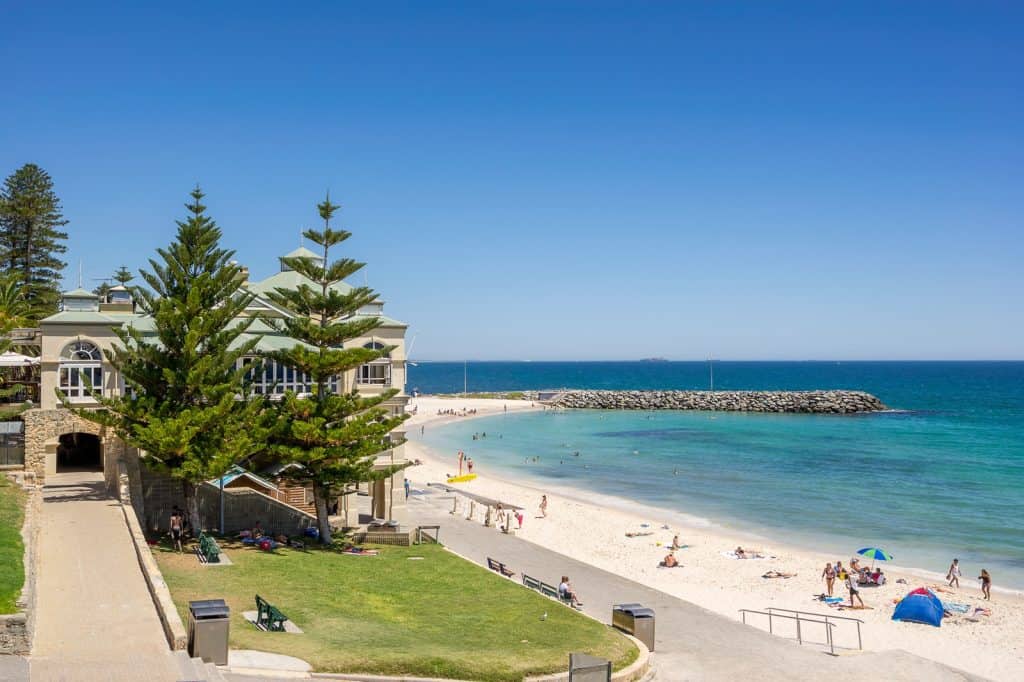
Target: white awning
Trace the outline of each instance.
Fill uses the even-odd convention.
[[[24,367],[39,364],[39,358],[35,358],[17,353],[12,351],[8,351],[0,354],[0,367]]]

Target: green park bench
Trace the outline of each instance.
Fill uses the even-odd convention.
[[[523,585],[531,589],[539,591],[541,590],[542,582],[523,573],[522,579]]]
[[[289,619],[275,607],[263,599],[257,594],[255,598],[257,610],[257,617],[256,626],[261,629],[272,632],[285,632],[284,622]]]
[[[219,563],[221,551],[214,538],[204,533],[200,533],[199,538],[199,542],[197,550],[201,559],[206,563]]]

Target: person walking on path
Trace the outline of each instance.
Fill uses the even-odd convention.
[[[959,566],[959,558],[954,558],[948,572],[946,577],[949,582],[949,586],[959,588],[959,578],[961,575],[961,570]]]
[[[990,592],[991,586],[991,579],[990,575],[986,569],[982,569],[979,578],[981,582],[981,588],[985,600],[990,600],[991,596]]]
[[[183,551],[181,539],[183,530],[182,523],[182,517],[176,506],[170,517],[170,533],[172,542],[179,552],[179,553]]]
[[[849,591],[850,599],[850,607],[854,608],[854,600],[855,596],[860,605],[861,609],[865,606],[863,601],[859,594],[859,590],[857,585],[858,575],[855,571],[848,571],[845,578],[846,585]]]
[[[546,495],[547,494],[543,495],[539,506],[539,510],[541,514],[541,518],[547,518],[547,508],[548,504]]]
[[[827,589],[828,596],[833,596],[833,588],[836,575],[834,566],[830,563],[826,563],[822,576],[825,580]]]

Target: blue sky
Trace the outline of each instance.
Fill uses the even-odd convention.
[[[172,237],[188,190],[199,181],[228,244],[257,277],[272,273],[279,255],[297,246],[299,227],[316,224],[315,204],[328,188],[343,205],[343,225],[355,233],[345,253],[367,261],[366,281],[384,295],[389,313],[410,323],[418,359],[626,359],[642,357],[752,359],[1024,359],[1024,239],[1022,235],[1024,7],[1016,3],[654,3],[176,3],[162,7],[3,2],[0,6],[0,58],[6,66],[0,96],[0,174],[32,161],[51,172],[70,222],[68,282],[75,283],[79,259],[88,281],[125,264],[135,270]]]

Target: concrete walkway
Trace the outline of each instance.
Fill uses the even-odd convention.
[[[440,541],[452,550],[484,566],[488,556],[507,564],[520,577],[523,572],[554,585],[562,574],[570,575],[574,586],[585,603],[584,612],[608,624],[613,603],[638,602],[656,610],[656,645],[652,660],[659,680],[820,680],[839,675],[839,679],[851,679],[848,675],[862,675],[864,679],[953,681],[979,679],[904,652],[851,653],[838,657],[768,634],[686,602],[528,542],[449,514],[451,507],[451,495],[419,484],[407,507],[415,525],[441,525]]]
[[[49,476],[44,490],[39,552],[37,625],[30,667],[32,681],[124,681],[171,682],[180,678],[178,669],[170,652],[137,559],[119,503],[105,495],[101,473],[77,472]]]

